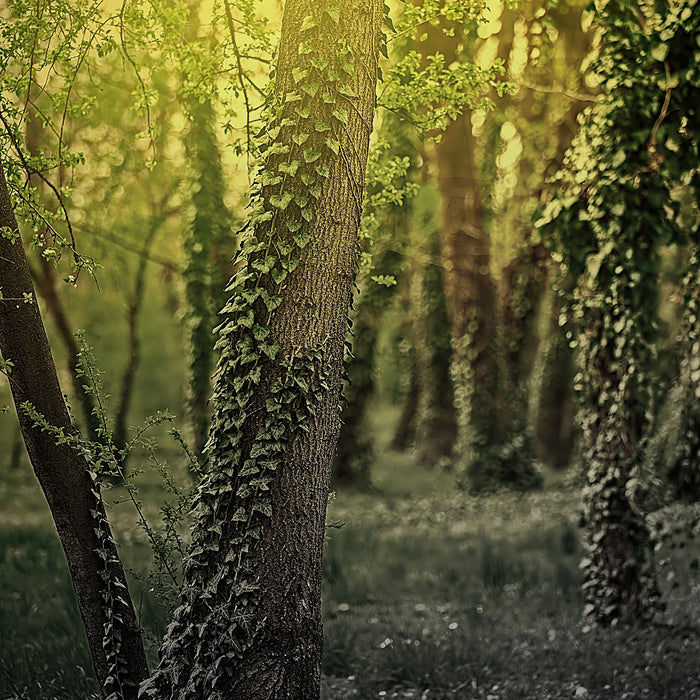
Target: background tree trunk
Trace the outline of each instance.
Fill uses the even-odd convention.
[[[88,463],[68,444],[57,444],[55,437],[34,426],[24,404],[28,401],[49,424],[70,434],[76,434],[68,415],[34,292],[29,269],[11,204],[4,173],[0,167],[0,227],[5,231],[0,238],[0,284],[2,291],[0,310],[0,351],[5,362],[12,362],[9,380],[24,440],[33,467],[49,505],[67,560],[99,684],[104,695],[117,692],[117,697],[136,698],[138,685],[147,673],[145,654],[128,591],[126,578],[107,524],[98,487],[90,476]]]
[[[458,418],[457,458],[467,468],[475,452],[486,446],[499,443],[503,429],[497,411],[497,367],[495,361],[495,288],[490,269],[490,245],[483,224],[470,118],[467,114],[450,123],[436,149],[438,169],[438,182],[442,200],[443,224],[441,236],[442,252],[445,262],[443,281],[453,343],[453,381]]]

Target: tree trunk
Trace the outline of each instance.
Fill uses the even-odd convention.
[[[139,682],[147,673],[145,654],[126,586],[126,578],[107,524],[98,488],[88,472],[89,464],[68,444],[57,444],[55,437],[34,426],[26,407],[26,401],[52,426],[62,429],[67,434],[76,434],[68,415],[40,314],[4,175],[0,167],[0,268],[2,295],[0,310],[0,351],[5,362],[11,362],[10,384],[23,436],[31,462],[49,505],[67,560],[99,683],[103,694],[118,693],[115,697],[135,699]]]
[[[451,464],[457,433],[457,421],[451,375],[451,339],[442,280],[442,268],[433,262],[440,259],[438,235],[440,227],[434,227],[427,209],[420,209],[418,202],[414,235],[416,239],[417,251],[423,249],[426,258],[414,262],[410,280],[410,314],[412,319],[415,354],[415,371],[418,387],[418,404],[415,430],[418,459],[421,464],[431,467],[441,464]]]
[[[338,404],[342,380],[342,362],[354,273],[367,153],[373,115],[382,8],[380,0],[329,7],[319,0],[289,0],[285,6],[271,123],[265,133],[265,157],[253,203],[250,232],[241,249],[246,261],[230,284],[233,295],[226,306],[218,344],[221,354],[215,378],[214,410],[207,448],[210,469],[198,489],[193,545],[185,565],[182,598],[161,649],[161,665],[143,688],[145,698],[314,700],[319,697],[322,642],[320,610],[321,564],[331,466],[340,423]]]
[[[502,432],[496,401],[497,377],[495,358],[495,287],[490,270],[490,245],[483,225],[474,154],[474,146],[469,115],[464,115],[449,124],[440,143],[436,147],[438,170],[438,182],[442,200],[443,222],[441,237],[443,256],[446,261],[443,280],[453,343],[453,380],[458,417],[457,459],[468,469],[476,452],[488,446],[499,443]]]
[[[156,235],[163,223],[164,217],[162,213],[154,213],[151,218],[148,229],[141,250],[133,287],[128,304],[127,316],[128,332],[128,348],[126,354],[126,363],[123,371],[119,395],[119,402],[115,417],[115,422],[113,442],[116,449],[121,451],[125,449],[127,444],[127,420],[131,404],[136,373],[140,359],[140,339],[138,331],[138,325],[146,296],[147,271],[149,254]],[[164,209],[167,202],[163,201],[160,210]],[[129,455],[123,454],[123,461],[127,459]]]

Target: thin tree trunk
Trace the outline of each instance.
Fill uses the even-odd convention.
[[[138,330],[138,324],[146,294],[146,276],[149,253],[155,237],[163,222],[163,213],[156,213],[151,218],[150,225],[141,249],[131,297],[129,303],[127,315],[128,329],[128,342],[127,361],[123,372],[120,393],[120,398],[115,418],[114,439],[114,445],[119,450],[123,450],[127,441],[127,418],[131,404],[134,381],[140,358],[140,342]],[[159,208],[161,212],[165,205],[164,200]]]
[[[33,467],[49,505],[66,556],[96,673],[103,695],[117,692],[115,697],[136,698],[138,685],[147,672],[145,654],[126,584],[126,578],[107,524],[98,488],[88,472],[90,465],[67,444],[58,445],[54,437],[34,426],[25,406],[26,401],[52,425],[70,434],[75,433],[67,412],[36,299],[29,269],[11,204],[4,173],[0,167],[0,228],[6,232],[0,238],[0,284],[2,291],[0,310],[0,351],[5,362],[11,362],[10,384],[24,440]]]
[[[201,458],[206,443],[210,417],[209,402],[211,394],[211,378],[216,360],[214,349],[214,329],[218,324],[217,312],[226,301],[224,289],[232,270],[227,261],[235,250],[235,238],[232,232],[232,217],[224,202],[224,178],[215,128],[215,113],[211,103],[190,101],[192,119],[187,137],[187,152],[193,176],[195,190],[191,197],[195,215],[181,238],[186,260],[183,273],[186,310],[184,321],[187,335],[188,363],[186,406],[193,435],[191,448]],[[227,247],[230,251],[228,257],[222,253]]]
[[[332,460],[339,429],[339,404],[344,346],[356,259],[357,237],[374,100],[383,3],[378,0],[329,7],[319,0],[289,0],[285,7],[276,80],[277,113],[273,117],[250,232],[242,250],[247,259],[231,285],[233,295],[225,308],[218,346],[221,354],[215,378],[214,411],[208,444],[209,470],[198,490],[193,546],[185,566],[182,598],[161,650],[161,665],[143,689],[143,697],[221,700],[314,700],[319,697],[322,638],[320,610],[321,562]]]

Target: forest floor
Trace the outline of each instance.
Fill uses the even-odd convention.
[[[485,700],[569,700],[700,700],[700,583],[697,544],[673,554],[673,562],[658,570],[669,608],[656,625],[632,629],[597,629],[582,621],[580,502],[577,489],[551,474],[544,490],[528,494],[503,493],[477,497],[456,490],[454,473],[418,467],[411,455],[379,450],[370,494],[342,490],[331,502],[324,569],[324,625],[323,700],[398,698]],[[0,700],[74,700],[97,697],[83,634],[62,555],[42,497],[28,469],[10,473],[0,463]],[[116,528],[127,562],[134,566],[145,559],[143,536],[135,531],[133,516],[115,511]],[[157,638],[168,616],[142,584],[135,585],[135,598],[144,623]],[[156,487],[143,487],[144,502],[155,500]]]

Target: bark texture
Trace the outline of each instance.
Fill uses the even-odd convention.
[[[59,384],[51,352],[35,296],[29,269],[11,204],[4,174],[0,168],[0,226],[7,234],[0,236],[0,351],[4,360],[13,362],[9,378],[22,433],[32,465],[49,505],[67,560],[98,680],[104,695],[118,690],[122,698],[135,698],[139,683],[147,673],[145,655],[133,608],[126,589],[126,578],[104,517],[104,510],[95,484],[89,474],[87,462],[68,445],[57,445],[54,437],[35,427],[23,405],[27,401],[53,426],[74,433]],[[105,593],[116,588],[121,590],[112,607],[121,621],[106,612]],[[105,625],[110,617],[113,625],[111,641],[106,641]],[[114,667],[115,653],[119,653],[123,662]],[[121,642],[113,643],[117,635]]]

